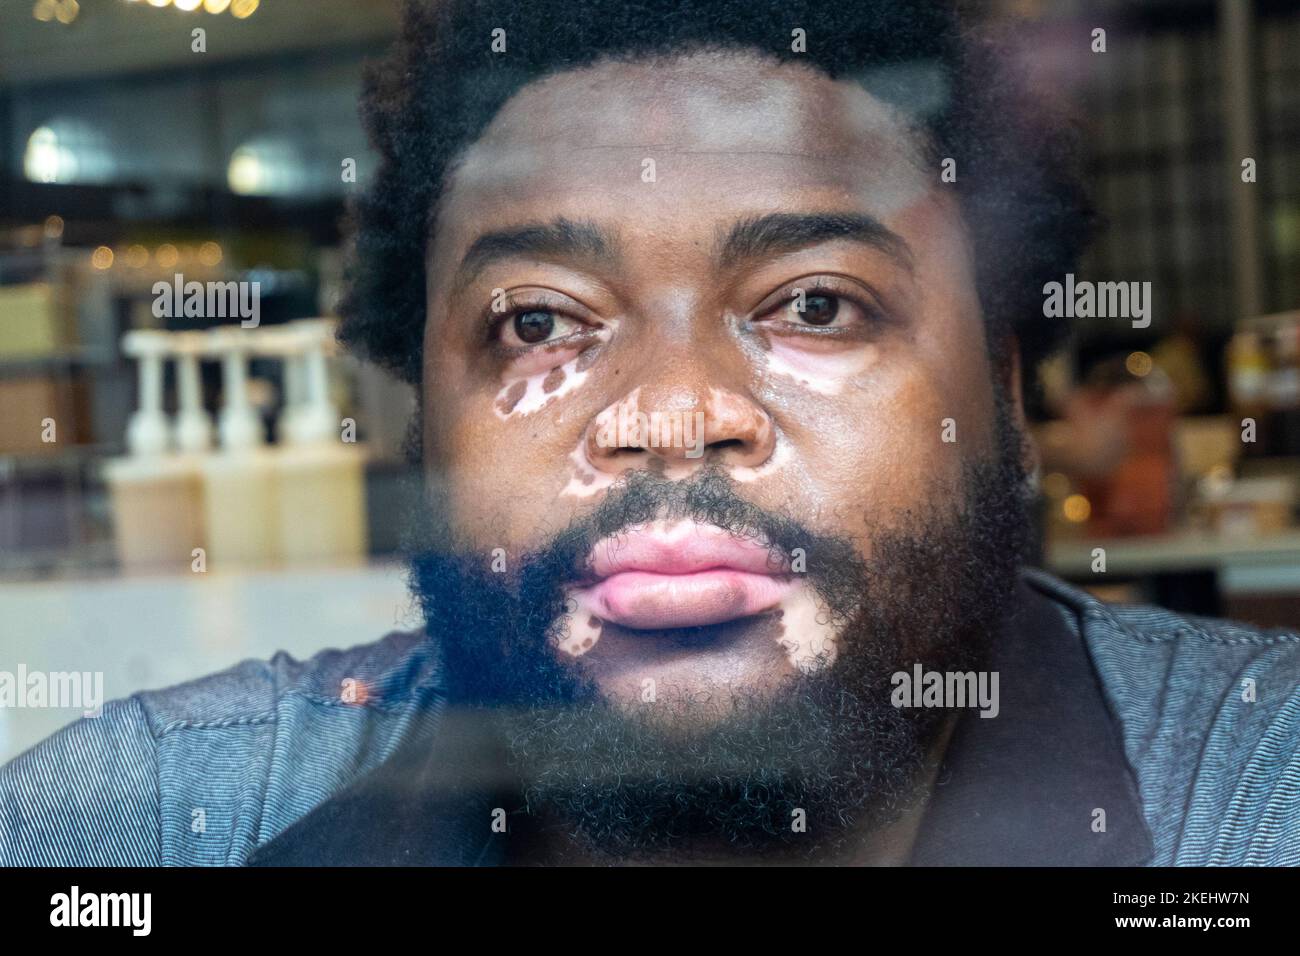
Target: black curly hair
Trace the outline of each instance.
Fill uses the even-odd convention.
[[[855,80],[902,112],[917,129],[938,173],[940,157],[956,159],[956,188],[975,249],[977,285],[995,360],[1008,331],[1015,333],[1027,373],[1060,344],[1069,328],[1042,315],[1042,286],[1072,269],[1091,231],[1093,217],[1080,174],[1077,132],[1055,115],[1006,68],[1010,57],[966,25],[950,3],[914,0],[408,0],[401,36],[389,57],[368,70],[361,103],[361,116],[381,161],[371,187],[352,209],[354,239],[339,336],[344,345],[419,387],[426,306],[425,252],[445,178],[458,153],[476,139],[507,100],[527,84],[547,75],[609,59],[630,59],[712,48],[750,50],[817,68],[833,78]],[[497,27],[506,30],[507,52],[492,53],[491,39]],[[805,30],[807,52],[792,52],[792,30]]]

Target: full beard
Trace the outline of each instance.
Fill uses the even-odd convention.
[[[522,557],[513,573],[493,573],[490,557],[453,546],[420,549],[410,559],[411,585],[425,613],[429,633],[440,636],[453,704],[490,711],[500,729],[529,814],[562,834],[576,852],[611,860],[687,859],[721,850],[734,858],[784,852],[812,857],[839,853],[849,840],[895,821],[914,799],[918,777],[945,721],[943,709],[899,709],[891,704],[891,675],[917,664],[942,672],[980,670],[1009,606],[1029,525],[1020,433],[999,406],[996,451],[986,459],[967,466],[949,507],[908,513],[874,539],[867,559],[845,538],[813,532],[791,517],[765,511],[742,499],[724,473],[706,468],[687,480],[671,482],[646,471],[625,473],[590,513],[574,521],[542,548]],[[786,556],[799,547],[807,557],[806,578],[838,633],[836,659],[823,669],[789,675],[774,691],[750,692],[729,687],[719,694],[659,694],[652,707],[628,708],[605,699],[580,666],[557,655],[553,641],[566,616],[566,587],[595,541],[642,522],[663,518],[687,518],[761,540]],[[697,628],[675,635],[682,642],[709,640],[711,628]],[[453,540],[443,524],[439,541]]]

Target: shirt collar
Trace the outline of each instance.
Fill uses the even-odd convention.
[[[999,713],[988,719],[971,710],[963,714],[954,732],[914,843],[912,862],[917,865],[1136,866],[1150,861],[1153,846],[1131,768],[1126,759],[1117,722],[1109,710],[1081,634],[1069,626],[1066,607],[1048,597],[1030,580],[1021,580],[1015,610],[993,650],[989,669],[999,673]]]

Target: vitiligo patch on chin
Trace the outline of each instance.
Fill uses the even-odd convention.
[[[507,382],[496,397],[493,407],[498,419],[507,420],[532,414],[574,391],[584,383],[589,373],[583,365],[581,355],[551,369],[531,376],[516,378]]]
[[[810,585],[801,584],[779,603],[781,631],[777,639],[792,667],[806,674],[813,673],[832,664],[837,656],[837,631],[825,618],[824,611]]]
[[[603,632],[603,622],[580,605],[566,615],[567,620],[561,636],[555,644],[561,652],[573,657],[579,657],[591,650],[598,642]]]

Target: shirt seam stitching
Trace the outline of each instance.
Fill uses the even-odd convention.
[[[299,698],[311,703],[332,707],[360,708],[385,713],[393,712],[409,705],[416,696],[415,692],[435,688],[437,680],[414,685],[399,698],[388,700],[372,700],[362,703],[345,701],[340,698],[327,696],[291,688],[283,691],[277,699],[277,703],[291,697]],[[220,729],[237,726],[253,726],[274,723],[278,720],[277,710],[244,713],[210,720],[180,719],[168,722],[156,731],[150,728],[151,734],[157,739],[179,730],[198,729]]]

